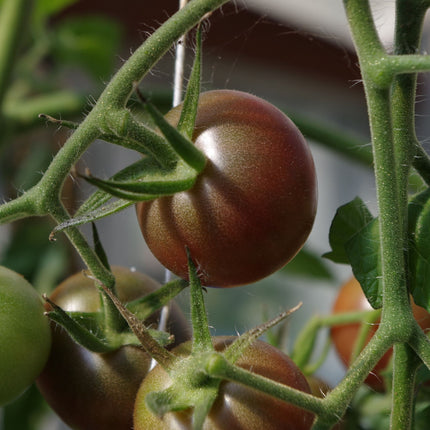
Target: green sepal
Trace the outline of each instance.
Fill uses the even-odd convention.
[[[145,157],[126,167],[111,177],[110,180],[121,181],[128,181],[141,179],[147,173],[151,171],[157,171],[159,168],[157,161],[149,157]],[[87,214],[93,213],[99,209],[103,210],[105,204],[112,198],[112,194],[109,193],[102,190],[98,190],[89,196],[76,212],[74,217],[83,217]],[[122,203],[117,203],[118,207],[120,207]],[[127,200],[123,200],[124,206]],[[133,204],[130,201],[129,204]]]
[[[154,105],[148,101],[145,101],[145,105],[148,112],[151,116],[165,138],[175,152],[184,162],[198,173],[199,173],[204,169],[207,160],[204,154],[184,135],[180,131],[167,121]]]
[[[141,320],[144,320],[175,298],[182,290],[188,286],[188,282],[181,279],[176,279],[163,285],[155,291],[143,297],[127,303],[125,307]]]
[[[167,332],[155,329],[147,328],[148,332],[151,336],[151,337],[157,341],[159,345],[164,347],[173,343],[174,341],[174,336]],[[139,340],[132,331],[125,331],[125,332],[118,334],[117,337],[119,340],[121,345],[126,345],[143,346]]]
[[[64,328],[73,340],[87,349],[93,352],[102,353],[111,351],[115,349],[108,343],[103,331],[98,321],[98,314],[80,313],[68,313],[49,299],[45,297],[45,299],[53,309],[47,313],[48,317]],[[93,327],[92,331],[87,327]]]
[[[191,421],[191,430],[202,430],[205,420],[213,405],[218,395],[221,379],[215,378],[208,378],[205,369],[208,358],[208,354],[204,354],[186,359],[187,368],[186,369],[180,361],[177,371],[173,370],[172,384],[167,388],[161,391],[148,393],[145,398],[145,402],[149,410],[155,415],[161,418],[168,412],[174,412],[183,411],[188,409],[192,410]],[[212,351],[209,356],[216,353]]]
[[[193,331],[192,348],[192,353],[200,353],[202,352],[215,351],[212,343],[207,314],[204,302],[203,291],[201,283],[197,273],[196,268],[188,249],[186,248],[188,263],[189,280],[191,301],[191,319]]]
[[[292,308],[281,313],[274,318],[258,326],[253,328],[239,336],[237,339],[224,350],[223,355],[230,363],[235,363],[243,354],[246,349],[256,340],[266,332],[270,329],[286,319],[289,316],[301,307],[301,302],[298,305]]]
[[[145,350],[154,360],[164,368],[167,369],[175,363],[175,356],[157,342],[157,340],[152,337],[149,330],[141,320],[132,312],[124,306],[124,305],[112,291],[104,285],[102,283],[100,286],[109,297],[114,305],[127,323],[130,328]]]
[[[51,238],[58,232],[62,231],[70,227],[76,226],[92,222],[116,213],[121,211],[135,203],[127,200],[122,199],[118,199],[108,204],[106,204],[98,208],[83,215],[72,218],[56,226],[52,231],[50,235]],[[113,197],[109,195],[109,199]]]
[[[196,38],[196,48],[194,62],[189,81],[187,86],[180,117],[177,128],[179,132],[191,140],[193,135],[198,106],[200,91],[201,67],[201,47],[202,43],[201,30],[200,25],[197,29]]]
[[[86,175],[81,175],[86,181],[115,196],[122,198],[126,192],[130,195],[130,199],[138,201],[143,200],[151,200],[164,195],[170,195],[190,189],[195,184],[196,175],[185,169],[178,168],[172,171],[153,171],[150,175],[148,171],[141,180],[129,181],[104,180]]]
[[[104,267],[110,271],[110,266],[108,260],[107,255],[104,249],[97,230],[96,226],[93,222],[92,225],[92,230],[94,245],[94,249],[96,254],[104,266]]]
[[[168,412],[181,411],[185,410],[193,406],[191,400],[191,399],[185,397],[177,394],[179,390],[176,390],[173,384],[172,386],[162,391],[149,393],[145,398],[145,402],[149,410],[155,415],[161,418],[164,414]]]

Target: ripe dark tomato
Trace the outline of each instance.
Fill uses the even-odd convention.
[[[270,396],[239,384],[227,381],[223,381],[217,398],[204,423],[203,430],[277,430],[281,429],[298,430],[310,429],[313,421],[313,414],[288,403],[275,399]],[[244,353],[242,357],[237,361],[237,365],[284,384],[309,393],[310,389],[304,376],[290,358],[272,346],[262,341],[255,341]],[[134,430],[141,430],[188,430],[192,429],[190,410],[168,413],[161,419],[152,414],[146,406],[145,398],[148,393],[161,390],[167,388],[171,381],[168,375],[161,366],[156,366],[145,378],[140,388],[137,396],[134,417]],[[233,341],[235,337],[215,337],[214,342],[216,350],[222,350]],[[186,356],[190,354],[191,346],[188,342],[174,349],[175,354]]]
[[[42,370],[48,358],[51,344],[51,336],[48,319],[44,314],[45,310],[41,298],[35,289],[19,274],[0,265],[0,406],[10,402],[16,398],[30,386]]]
[[[49,404],[62,420],[75,430],[130,430],[132,426],[132,418],[135,396],[142,380],[150,368],[151,359],[147,353],[137,346],[126,345],[113,352],[100,354],[91,352],[79,345],[71,339],[65,330],[53,323],[52,328],[53,341],[52,350],[48,363],[37,381],[38,388]],[[81,273],[70,277],[57,287],[50,297],[52,301],[68,311],[95,312],[100,309],[100,300],[99,293],[93,282]],[[145,275],[122,267],[113,267],[118,296],[121,301],[128,302],[143,296],[155,290],[160,284]],[[168,327],[175,338],[176,345],[190,338],[188,323],[178,308],[172,305]],[[157,320],[151,318],[153,323]]]
[[[137,205],[137,215],[143,235],[151,251],[162,264],[181,278],[188,278],[186,249],[187,245],[197,266],[203,284],[209,286],[228,287],[255,282],[275,272],[293,258],[303,245],[311,230],[316,212],[317,198],[316,176],[312,155],[302,135],[290,119],[275,107],[262,99],[242,92],[226,90],[216,90],[200,94],[193,142],[207,157],[206,167],[190,190]],[[171,124],[178,124],[181,109],[180,105],[167,113],[166,118]]]
[[[350,278],[341,288],[338,294],[331,313],[353,312],[361,310],[372,309],[363,292],[359,282],[354,278]],[[350,324],[335,326],[331,327],[331,338],[339,356],[346,366],[351,365],[351,358],[356,340],[359,333],[360,327],[359,323]],[[381,373],[389,364],[392,354],[392,348],[381,359],[367,378],[365,382],[372,388],[378,391],[384,391],[384,382]],[[430,328],[430,314],[423,308],[412,302],[413,313],[416,320],[424,330]],[[370,328],[366,344],[377,330],[379,324],[377,322]]]

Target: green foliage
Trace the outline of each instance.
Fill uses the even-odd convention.
[[[378,218],[374,218],[363,202],[358,197],[351,202],[344,205],[338,209],[331,225],[329,238],[332,251],[325,254],[325,257],[337,262],[351,265],[354,275],[360,283],[366,296],[373,308],[377,309],[382,307],[382,296],[383,290],[379,222]],[[429,234],[430,230],[430,189],[427,189],[411,198],[408,207],[408,249],[407,258],[410,280],[410,289],[416,303],[430,311],[430,292],[428,288],[428,281],[430,274]]]
[[[374,309],[378,309],[382,307],[382,287],[381,276],[382,276],[380,247],[379,238],[379,229],[378,218],[373,219],[355,234],[345,245],[346,250],[354,275],[360,283],[370,304]]]
[[[329,237],[329,242],[332,250],[323,256],[337,263],[347,264],[349,261],[345,247],[346,242],[362,228],[366,226],[373,218],[369,210],[363,201],[358,196],[354,200],[338,208],[330,228]]]

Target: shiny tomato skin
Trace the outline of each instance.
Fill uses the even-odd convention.
[[[314,418],[313,414],[309,412],[260,392],[229,381],[223,381],[217,398],[204,423],[203,430],[298,430],[310,429]],[[237,365],[310,394],[309,386],[304,376],[290,358],[272,346],[262,341],[255,341],[244,353],[242,357],[237,361]],[[147,408],[144,400],[146,395],[152,391],[158,391],[168,387],[170,383],[170,378],[161,366],[156,366],[147,376],[144,380],[137,395],[134,415],[134,430],[191,430],[191,411],[174,412],[168,413],[161,419],[152,414]],[[236,338],[232,337],[215,337],[213,340],[216,350],[222,350]],[[176,354],[185,356],[189,355],[191,348],[190,341],[174,349]]]
[[[227,90],[213,90],[200,95],[193,142],[207,156],[207,165],[190,190],[137,205],[137,215],[144,238],[156,258],[165,266],[180,277],[187,278],[186,245],[195,261],[203,284],[218,287],[229,287],[255,282],[278,270],[294,257],[303,245],[311,230],[315,216],[317,203],[317,186],[313,159],[304,137],[288,117],[271,104],[257,97],[243,92]],[[181,110],[180,105],[167,113],[166,119],[173,124],[177,124]]]
[[[91,352],[74,342],[64,330],[56,324],[52,324],[53,346],[47,365],[37,381],[38,388],[49,404],[65,423],[75,430],[132,430],[132,418],[135,396],[142,380],[150,369],[151,359],[142,349],[131,345],[120,347],[117,351],[101,354]],[[100,300],[99,293],[93,282],[81,272],[68,278],[54,290],[50,298],[64,309],[70,311],[94,312],[100,309]],[[143,274],[123,267],[113,267],[112,270],[115,277],[118,296],[122,302],[126,302],[139,298],[154,290],[159,286],[157,282]],[[170,313],[169,326],[175,337],[175,346],[191,337],[188,324],[181,312],[176,306],[172,306]],[[155,322],[156,318],[150,320]]]
[[[3,266],[0,266],[0,407],[16,399],[33,383],[42,370],[48,358],[51,345],[51,336],[48,317],[46,317],[42,299],[35,289],[19,274]]]
[[[365,310],[371,310],[372,308],[366,298],[358,281],[353,277],[344,284],[339,291],[331,313],[336,313],[351,312]],[[331,327],[331,338],[338,354],[344,364],[348,367],[351,363],[351,357],[354,349],[354,345],[360,330],[360,323],[349,324],[336,326]],[[385,389],[383,378],[381,374],[388,366],[393,353],[391,348],[381,359],[366,379],[366,384],[377,391],[384,391]],[[430,314],[423,308],[417,305],[412,300],[412,307],[414,316],[421,327],[425,330],[430,329]],[[367,343],[376,331],[379,325],[379,320],[369,330]]]

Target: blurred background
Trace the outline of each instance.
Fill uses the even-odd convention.
[[[358,66],[341,0],[264,0],[239,0],[225,6],[211,16],[204,39],[202,89],[226,88],[246,91],[268,100],[287,112],[345,130],[365,146],[369,140],[366,108]],[[320,258],[321,270],[317,273],[307,273],[301,268],[283,271],[253,285],[227,290],[207,289],[206,300],[210,322],[214,334],[232,334],[246,330],[302,301],[304,306],[288,319],[287,349],[299,330],[312,315],[329,313],[339,286],[351,276],[349,267],[334,264]],[[329,251],[328,234],[331,221],[338,207],[359,196],[376,212],[374,179],[370,168],[321,145],[308,137],[317,169],[319,192],[318,216],[306,247],[312,255],[319,256]],[[113,71],[143,42],[148,34],[175,11],[178,5],[176,0],[160,0],[156,1],[128,0],[121,2],[101,0],[69,1],[69,6],[50,17],[49,25],[54,27],[79,17],[98,17],[111,23],[116,35],[110,52]],[[133,208],[97,222],[101,239],[111,264],[129,266],[147,273],[162,282],[164,278],[164,270],[147,249],[140,234]],[[43,124],[35,131],[18,137],[15,148],[3,149],[3,160],[13,155],[13,159],[21,162],[25,154],[33,154],[27,160],[37,158],[34,145],[37,141],[46,151],[40,157],[41,167],[50,159],[49,151],[54,151],[67,139],[68,132]],[[101,142],[96,142],[88,149],[77,169],[89,168],[94,175],[107,177],[138,158],[138,154]],[[95,99],[111,74],[93,67],[85,68],[77,59],[67,58],[66,65],[57,75],[62,84],[83,94],[89,100]],[[14,226],[0,226],[0,255],[3,264],[32,273],[41,289],[48,288],[41,273],[34,275],[35,259],[19,250],[12,253],[17,231]],[[174,53],[172,49],[143,81],[142,88],[150,93],[167,95],[171,90],[173,81]],[[394,17],[394,1],[371,1],[381,38],[387,47],[391,46]],[[48,272],[51,282],[83,267],[77,256],[60,241],[46,245],[51,256],[67,255],[67,266]],[[333,352],[318,372],[330,383],[336,384],[345,371]],[[418,132],[422,137],[427,134],[426,118],[420,115],[427,103],[425,81],[421,78],[417,122]],[[86,197],[91,189],[80,181],[71,182],[67,196],[72,206]],[[12,183],[0,183],[0,196],[5,199],[24,188],[27,180],[14,175]],[[37,230],[44,237],[51,227],[34,220],[28,230]],[[186,75],[193,58],[192,44],[188,44],[186,60]],[[188,313],[188,296],[186,292],[177,299]],[[65,428],[53,417],[49,417],[51,429]],[[52,58],[46,58],[43,67],[52,67]],[[22,241],[28,241],[28,231],[22,234]],[[77,48],[75,55],[79,60],[80,52]],[[8,169],[4,160],[1,169]],[[67,117],[63,111],[56,116]],[[66,39],[72,45],[73,38]]]

